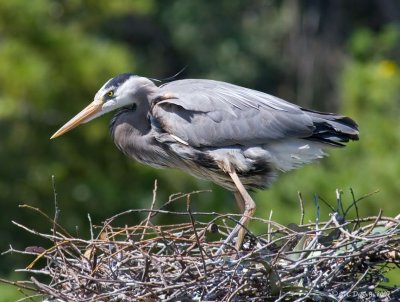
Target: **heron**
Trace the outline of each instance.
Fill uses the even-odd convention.
[[[196,177],[209,180],[233,192],[238,206],[242,214],[239,222],[224,242],[230,242],[237,235],[235,249],[240,250],[246,232],[245,227],[255,212],[256,206],[248,191],[256,189],[265,189],[271,185],[280,172],[286,172],[325,156],[325,147],[343,147],[348,142],[359,138],[358,124],[347,116],[307,109],[266,93],[220,81],[205,79],[190,79],[174,80],[158,85],[156,80],[129,73],[124,73],[111,78],[99,89],[92,102],[56,132],[50,139],[58,137],[82,123],[88,122],[102,115],[112,111],[116,112],[109,125],[110,134],[116,146],[127,156],[139,162],[158,168],[178,168]]]

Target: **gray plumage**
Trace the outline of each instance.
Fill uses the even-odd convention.
[[[229,235],[216,254],[221,253],[224,246],[237,234],[236,248],[240,249],[245,233],[244,227],[255,212],[256,205],[246,189],[263,188],[268,187],[276,177],[278,171],[287,171],[324,156],[323,148],[328,147],[341,147],[350,140],[358,140],[358,126],[352,119],[339,115],[308,110],[265,93],[218,81],[196,79],[174,81],[157,87],[150,79],[129,74],[121,74],[109,80],[97,93],[93,101],[55,133],[52,138],[60,136],[78,125],[89,121],[110,111],[118,110],[110,124],[110,133],[117,147],[128,156],[140,162],[159,168],[177,168],[195,176],[210,180],[234,192],[237,203],[243,213],[239,223]]]
[[[137,161],[157,167],[179,168],[197,177],[208,179],[230,190],[235,190],[235,186],[225,169],[231,168],[235,170],[246,189],[268,187],[277,175],[276,171],[287,171],[324,156],[323,148],[330,146],[341,146],[350,140],[358,140],[358,131],[356,123],[348,117],[308,110],[265,93],[218,81],[194,79],[174,81],[158,87],[148,79],[131,75],[125,75],[125,81],[132,81],[131,86],[135,85],[134,106],[130,105],[119,110],[112,120],[110,127],[111,136],[120,150]],[[119,75],[116,86],[111,80],[104,86],[108,88],[115,85],[116,92],[124,82]]]

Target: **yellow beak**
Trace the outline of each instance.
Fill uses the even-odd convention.
[[[103,102],[98,100],[95,100],[86,107],[74,117],[70,120],[64,125],[56,132],[52,135],[50,139],[53,139],[58,137],[69,131],[85,121],[92,116],[101,111]]]

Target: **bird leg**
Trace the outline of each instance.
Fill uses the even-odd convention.
[[[235,192],[235,198],[238,205],[243,214],[243,215],[239,222],[239,226],[238,224],[233,231],[238,232],[238,235],[235,246],[238,251],[243,243],[243,241],[246,231],[245,227],[247,226],[249,221],[254,214],[256,209],[256,205],[252,198],[247,191],[240,180],[235,171],[229,173],[230,176],[235,184],[238,191]],[[239,230],[234,230],[237,228]]]
[[[236,226],[234,231],[232,232],[237,233],[237,237],[235,247],[238,250],[240,250],[242,244],[246,233],[246,231],[245,227],[247,227],[249,221],[251,216],[254,214],[255,208],[254,206],[251,211],[246,211],[246,206],[245,201],[241,194],[237,191],[238,192],[234,192],[234,194],[237,204],[240,205],[239,207],[243,215],[239,222]]]
[[[246,227],[250,219],[253,215],[257,206],[245,188],[234,170],[232,172],[228,172],[237,189],[235,193],[235,198],[238,205],[243,214],[239,222],[228,236],[221,247],[217,252],[217,256],[222,252],[222,248],[231,241],[236,234],[238,234],[238,237],[236,241],[235,247],[238,251],[241,247],[246,231],[244,227]]]
[[[240,211],[240,213],[244,213],[245,211],[245,202],[240,193],[238,192],[240,191],[235,191],[234,194],[237,205]]]

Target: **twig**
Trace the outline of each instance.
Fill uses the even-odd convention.
[[[373,231],[377,224],[379,222],[382,215],[382,209],[380,209],[378,215],[375,220],[373,224],[371,226],[364,234],[364,236],[367,236],[368,235]]]
[[[368,267],[367,269],[362,275],[350,288],[340,299],[339,302],[343,301],[357,286],[368,273],[370,269]]]
[[[270,242],[271,240],[271,223],[268,223],[267,226],[267,242]],[[269,219],[267,220],[272,221],[272,216],[273,212],[274,211],[270,210]]]
[[[304,203],[302,195],[300,191],[298,193],[298,198],[300,205],[300,212],[301,210],[300,219],[300,225],[303,225],[304,223],[305,212],[304,209]]]
[[[154,184],[153,193],[153,197],[152,202],[150,207],[150,211],[148,213],[147,217],[145,221],[145,226],[143,230],[142,236],[141,236],[140,240],[143,240],[146,232],[146,230],[150,222],[151,217],[153,212],[152,212],[155,206],[156,201],[157,183],[157,179],[155,179]]]
[[[187,209],[190,219],[190,220],[196,240],[198,246],[200,251],[200,254],[202,262],[204,273],[205,278],[207,278],[207,271],[205,262],[204,257],[204,251],[200,243],[199,237],[195,227],[194,219],[190,208],[190,198],[188,195],[187,200]]]
[[[359,219],[359,211],[357,203],[354,192],[352,188],[350,188],[350,192],[352,197],[352,204],[344,211],[344,215],[345,217],[347,213],[350,208],[354,205],[355,210],[356,214],[356,218]],[[359,224],[355,224],[354,227],[354,229],[357,229],[359,226]]]
[[[354,204],[355,208],[356,207],[360,201],[364,200],[375,194],[376,194],[380,191],[379,189],[365,195],[357,199],[355,199],[354,193],[352,189],[350,191],[352,195],[353,201],[353,202],[345,211],[344,215],[346,216],[348,212]]]
[[[53,227],[53,236],[57,235],[56,234],[56,228],[58,224],[58,220],[60,212],[60,210],[58,206],[57,193],[56,188],[55,177],[56,176],[52,175],[52,183],[54,199],[54,210]]]
[[[245,284],[243,284],[237,288],[236,288],[235,292],[234,290],[227,299],[226,301],[228,302],[232,301],[232,300],[241,290],[247,286],[247,284],[243,283]]]
[[[53,225],[55,224],[59,230],[61,230],[67,236],[72,237],[64,228],[52,219],[46,214],[38,208],[36,208],[32,206],[25,204],[21,204],[23,205],[19,205],[19,208],[27,208],[36,212],[37,212],[44,217]]]
[[[334,223],[342,233],[344,233],[347,237],[364,241],[371,241],[375,240],[374,238],[370,238],[362,237],[352,234],[351,234],[342,227],[337,220],[336,216],[337,214],[338,213],[334,213],[333,215],[332,213],[332,220]]]
[[[91,240],[94,240],[94,237],[93,226],[90,214],[88,213],[87,215],[89,223],[89,228],[90,232]]]
[[[177,212],[155,209],[155,193],[152,205],[150,209],[129,210],[115,215],[99,226],[93,226],[89,214],[88,219],[91,232],[90,240],[65,236],[58,225],[45,234],[14,222],[18,227],[34,236],[58,242],[49,248],[31,247],[25,250],[16,250],[11,246],[4,254],[20,254],[26,257],[35,257],[28,268],[15,270],[25,275],[45,277],[46,282],[38,278],[19,283],[9,283],[26,290],[32,290],[33,294],[25,298],[53,296],[57,300],[76,302],[103,301],[242,301],[283,301],[301,301],[319,297],[334,301],[338,297],[348,297],[354,291],[363,294],[385,289],[392,299],[396,299],[399,293],[393,287],[380,285],[391,264],[400,265],[400,258],[387,255],[398,255],[398,243],[400,239],[399,218],[383,217],[381,211],[377,217],[358,218],[344,222],[336,211],[325,223],[320,216],[318,198],[314,197],[317,218],[314,222],[291,229],[272,221],[272,210],[269,219],[253,218],[252,228],[255,221],[267,231],[256,237],[258,243],[251,251],[244,250],[237,254],[233,247],[227,246],[222,256],[216,256],[215,252],[220,248],[225,237],[233,228],[224,220],[237,221],[240,215],[197,212],[191,212],[190,194],[182,194],[178,197],[186,196],[187,212]],[[190,222],[175,224],[153,225],[150,220],[152,216],[166,214],[169,218],[185,215],[189,217]],[[117,218],[132,213],[147,214],[142,224],[117,226]],[[218,232],[204,240],[206,231],[210,224],[218,225]],[[93,234],[93,230],[102,230],[97,239]],[[273,286],[276,279],[279,275],[279,286]],[[343,204],[338,203],[337,208],[341,213]],[[378,234],[373,231],[378,226],[382,226]],[[207,221],[195,220],[199,218]]]

